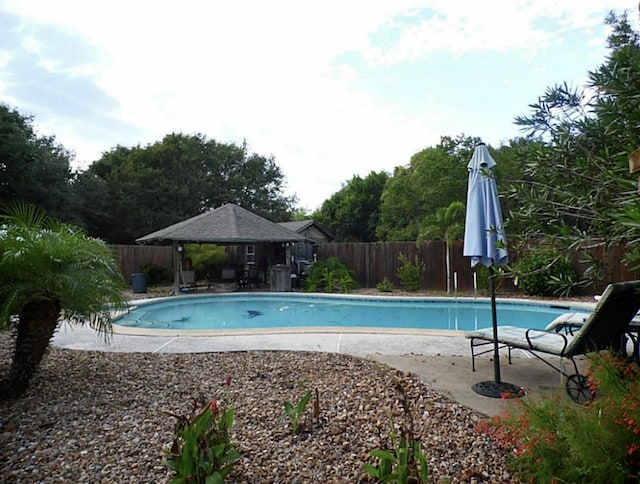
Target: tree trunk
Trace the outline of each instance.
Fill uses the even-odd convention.
[[[4,384],[6,396],[10,398],[18,397],[23,394],[40,363],[57,326],[61,311],[59,301],[53,300],[40,300],[27,303],[21,310],[19,320],[13,362],[8,378]]]

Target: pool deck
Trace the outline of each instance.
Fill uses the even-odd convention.
[[[245,332],[241,334],[229,334],[189,336],[181,335],[134,335],[115,332],[106,343],[103,337],[90,328],[63,324],[52,341],[53,346],[76,350],[119,352],[188,353],[275,350],[310,351],[341,353],[374,360],[391,367],[412,373],[430,386],[462,404],[490,416],[499,414],[513,405],[512,401],[486,397],[477,394],[470,388],[475,383],[494,380],[494,366],[490,354],[477,357],[476,372],[472,372],[469,341],[459,331],[409,331],[405,332],[378,330],[374,333],[352,331],[346,332]],[[562,391],[562,382],[559,374],[527,353],[515,349],[512,364],[507,364],[506,355],[501,356],[501,369],[502,381],[512,383],[524,388],[528,398]]]

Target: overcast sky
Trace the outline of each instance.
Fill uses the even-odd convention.
[[[521,133],[512,119],[529,113],[529,107],[548,87],[565,81],[575,87],[584,86],[587,72],[605,61],[607,29],[603,21],[610,10],[621,13],[625,10],[637,30],[637,1],[606,0],[468,0],[326,0],[322,2],[266,0],[201,1],[83,0],[0,0],[0,101],[34,118],[40,134],[52,135],[76,156],[74,167],[85,168],[114,146],[145,146],[172,132],[201,133],[219,142],[241,144],[245,139],[250,152],[273,157],[286,177],[286,194],[298,196],[299,206],[313,211],[351,178],[407,164],[412,154],[438,143],[442,135],[475,135],[496,147]]]

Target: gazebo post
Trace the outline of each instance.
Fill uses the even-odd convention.
[[[174,264],[174,295],[178,295],[180,292],[180,269],[182,254],[178,241],[174,240],[173,242]]]

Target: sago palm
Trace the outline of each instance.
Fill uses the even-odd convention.
[[[2,395],[15,398],[25,391],[62,319],[77,324],[87,324],[108,336],[111,330],[110,308],[119,308],[123,306],[124,280],[111,250],[104,242],[87,236],[79,229],[48,217],[40,210],[30,205],[20,204],[10,208],[4,215],[0,215],[0,329],[16,328],[15,346],[12,364],[6,380],[2,384]]]

